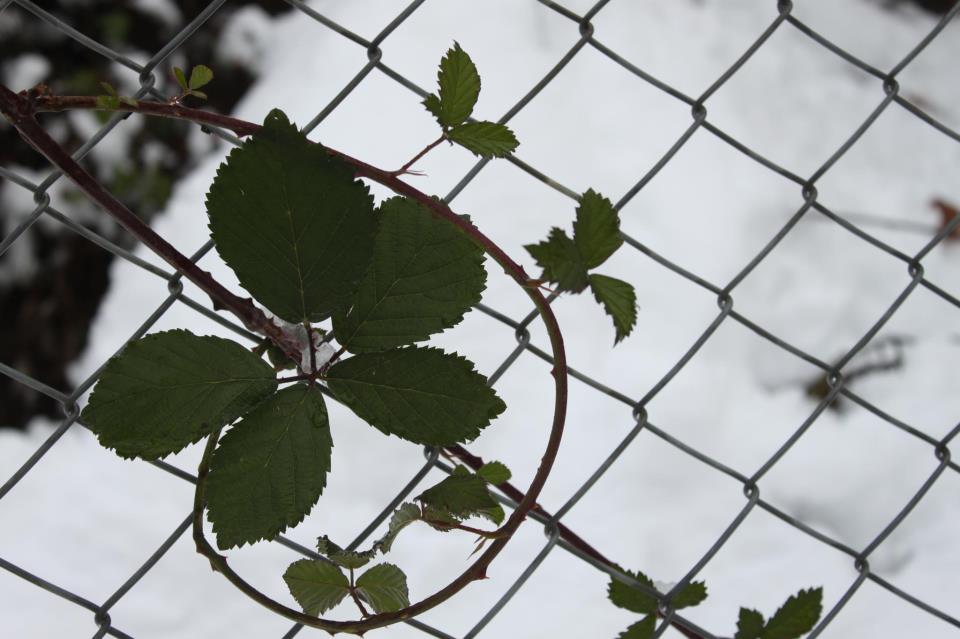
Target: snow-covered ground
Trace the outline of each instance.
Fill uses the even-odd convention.
[[[188,515],[192,486],[147,464],[120,460],[75,426],[0,503],[0,557],[99,604],[111,595]],[[516,156],[576,192],[594,187],[616,201],[656,163],[691,123],[690,107],[643,82],[588,46],[510,123],[522,143]],[[720,287],[725,286],[803,204],[801,189],[701,129],[621,211],[625,231],[658,253]],[[643,431],[619,460],[563,521],[618,563],[666,582],[681,579],[746,505],[740,484]],[[749,477],[817,408],[805,391],[819,371],[728,318],[693,359],[646,407],[653,425]],[[821,360],[834,361],[852,347],[910,283],[907,266],[812,211],[732,293],[735,311]],[[858,550],[868,546],[938,467],[933,448],[847,401],[839,411],[828,409],[759,484],[762,497],[813,528]],[[710,123],[798,175],[812,175],[885,97],[880,84],[786,24],[706,103]],[[484,82],[476,117],[498,119],[579,40],[577,24],[536,2],[427,2],[381,44],[385,64],[432,91],[438,59],[455,39],[473,56]],[[635,334],[614,350],[610,322],[587,294],[556,302],[572,366],[630,397],[641,398],[672,368],[719,313],[715,296],[625,246],[600,271],[632,281],[642,306]],[[775,1],[613,0],[594,18],[595,38],[639,67],[694,97],[703,92],[777,18]],[[821,202],[839,214],[868,215],[937,226],[931,198],[960,201],[960,145],[893,104],[817,184]],[[825,607],[831,609],[858,577],[851,558],[756,508],[702,572],[711,597],[687,616],[716,634],[733,634],[738,605],[768,612],[801,587],[823,585]],[[291,625],[238,594],[194,553],[188,534],[109,612],[116,627],[138,638],[281,637]],[[946,436],[960,418],[960,309],[918,287],[878,335],[902,337],[902,367],[853,381],[852,389],[879,408],[936,439]],[[263,76],[235,113],[256,121],[277,105],[302,125],[315,116],[367,62],[365,50],[295,11],[273,22],[247,13],[235,30],[236,47],[256,47]],[[330,485],[312,515],[289,535],[307,546],[321,533],[347,544],[424,462],[417,447],[377,434],[339,406],[330,406],[335,449]],[[948,468],[902,525],[870,557],[870,567],[887,581],[957,619],[960,610],[960,475]],[[557,548],[481,636],[612,638],[636,618],[605,601],[606,576]],[[436,135],[434,123],[411,92],[375,70],[312,134],[312,138],[386,168],[398,166]],[[533,271],[522,246],[572,222],[574,202],[504,160],[486,166],[452,203]],[[869,0],[795,2],[794,16],[877,68],[890,69],[935,25],[932,17],[907,7],[892,12]],[[509,409],[470,449],[509,464],[520,487],[530,480],[545,441],[553,399],[548,365],[527,353],[496,384]],[[554,511],[578,488],[634,425],[629,407],[572,380],[567,434],[541,504]],[[72,372],[79,383],[104,362],[168,295],[164,281],[119,260],[87,352]],[[828,637],[956,637],[959,630],[867,581],[821,636]],[[0,635],[7,637],[88,637],[96,632],[92,614],[0,570]],[[898,77],[902,93],[954,129],[960,127],[960,24],[954,22]],[[539,525],[524,525],[489,575],[422,619],[456,637],[468,632],[546,543]],[[411,597],[419,600],[465,567],[472,539],[414,529],[402,535],[392,557],[410,576]],[[225,146],[180,184],[155,229],[186,254],[198,249],[207,236],[203,198]],[[475,311],[460,327],[434,341],[468,355],[490,374],[515,345],[511,329]],[[310,6],[370,39],[398,13],[397,2],[327,0]],[[240,573],[272,595],[288,598],[280,574],[296,554],[275,544],[262,544],[233,559]],[[418,165],[430,177],[414,178],[424,191],[446,194],[475,163],[468,151],[442,146]],[[52,431],[39,421],[25,434],[0,431],[0,476],[11,474]],[[922,260],[927,278],[955,296],[960,294],[960,247],[945,243]],[[484,303],[518,318],[530,310],[524,295],[494,268]],[[152,330],[185,327],[203,334],[230,334],[182,304],[174,304]],[[920,250],[933,235],[863,225],[908,256]],[[201,262],[226,283],[236,281],[214,254]],[[200,452],[194,446],[168,461],[190,470]],[[375,633],[398,638],[426,636],[404,625]],[[582,14],[592,2],[568,0],[564,5]],[[545,348],[544,331],[534,325],[532,341]]]

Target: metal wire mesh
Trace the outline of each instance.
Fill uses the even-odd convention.
[[[923,259],[960,225],[960,216],[942,228],[922,249],[909,256],[829,208],[818,196],[817,182],[851,149],[884,111],[900,108],[958,143],[960,134],[900,93],[897,77],[933,41],[960,10],[959,3],[897,64],[885,71],[866,63],[794,16],[792,1],[777,1],[775,18],[738,59],[698,96],[690,96],[651,75],[604,44],[595,34],[592,20],[610,1],[601,0],[582,16],[551,0],[539,0],[539,8],[564,16],[578,36],[568,51],[499,121],[507,124],[581,52],[589,46],[648,85],[690,108],[691,124],[660,159],[619,198],[615,206],[624,207],[668,164],[697,130],[704,130],[769,171],[796,185],[801,195],[797,210],[728,283],[713,283],[665,257],[627,234],[624,242],[663,269],[667,269],[715,297],[720,310],[669,371],[639,398],[612,388],[572,367],[571,377],[623,404],[635,425],[590,476],[550,517],[533,514],[544,528],[548,541],[516,580],[463,637],[477,637],[557,547],[614,576],[618,572],[598,553],[588,553],[570,543],[561,521],[644,430],[698,462],[742,484],[745,501],[722,533],[668,594],[657,637],[681,616],[669,607],[669,597],[696,578],[755,509],[762,509],[808,536],[850,557],[858,574],[838,600],[828,603],[825,614],[810,636],[818,637],[868,580],[920,610],[960,630],[960,620],[896,586],[871,569],[870,557],[909,515],[946,471],[960,472],[948,446],[960,430],[960,424],[939,440],[884,411],[846,386],[845,367],[866,347],[915,290],[922,287],[958,309],[960,301],[926,276]],[[823,371],[828,385],[827,393],[787,440],[752,475],[738,472],[697,448],[696,443],[682,441],[651,420],[645,407],[672,381],[724,323],[737,323],[786,353]],[[761,496],[760,481],[806,433],[828,406],[840,397],[850,400],[904,435],[928,446],[936,461],[927,479],[874,539],[862,548],[851,547],[784,512]],[[821,216],[904,264],[910,281],[855,344],[831,364],[782,339],[733,308],[736,288],[806,216]],[[707,103],[778,30],[796,29],[810,40],[871,77],[879,90],[876,108],[814,172],[804,178],[755,151],[708,120]],[[142,337],[172,305],[181,304],[253,341],[255,336],[183,292],[180,275],[152,265],[58,211],[47,192],[61,176],[56,170],[37,185],[7,168],[0,168],[0,177],[32,193],[36,208],[0,242],[0,255],[44,216],[167,282],[169,294],[126,341]],[[287,0],[305,18],[366,50],[368,62],[305,127],[307,133],[320,124],[369,76],[377,71],[421,97],[428,93],[386,64],[380,45],[426,1],[413,0],[372,39],[363,38],[300,0]],[[225,0],[215,0],[143,65],[87,37],[30,0],[0,0],[0,11],[15,5],[91,50],[138,74],[138,97],[167,99],[155,89],[157,68],[222,6]],[[109,611],[144,577],[191,525],[188,515],[130,577],[106,601],[92,601],[56,584],[53,577],[37,575],[0,557],[0,568],[93,613],[94,637],[131,637],[112,621]],[[0,361],[0,373],[61,403],[66,417],[35,452],[0,487],[0,500],[8,494],[75,424],[79,423],[78,399],[93,386],[102,367],[69,392],[54,389]],[[489,379],[493,385],[519,358],[533,356],[550,362],[549,354],[533,343],[528,327],[536,313],[516,319],[481,303],[477,309],[514,330],[517,344]],[[350,548],[360,545],[416,487],[432,467],[451,470],[433,450],[423,466],[355,539]],[[533,178],[574,200],[578,194],[515,156],[508,160]],[[117,126],[125,116],[115,115],[73,155],[83,158]],[[445,197],[449,203],[484,169],[487,161],[478,161]],[[160,460],[152,465],[191,483],[195,476]],[[449,639],[449,633],[413,619],[407,623],[429,635]],[[275,541],[313,558],[314,551],[283,537]],[[191,257],[196,262],[213,247],[208,241]],[[687,625],[706,637],[716,636],[688,620]],[[225,131],[208,131],[236,144],[238,140]],[[283,637],[296,636],[301,628],[295,624]],[[514,503],[508,496],[499,497],[507,506]]]

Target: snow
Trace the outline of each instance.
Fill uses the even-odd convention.
[[[0,557],[100,604],[109,597],[185,518],[193,503],[191,485],[143,463],[121,460],[74,427],[0,503]],[[655,164],[691,124],[690,107],[646,84],[588,46],[510,122],[521,142],[518,157],[576,192],[595,187],[616,202]],[[701,129],[622,210],[624,230],[659,254],[723,288],[804,204],[800,189]],[[645,405],[652,425],[748,477],[758,470],[818,408],[805,391],[820,371],[728,317],[684,368]],[[610,558],[665,582],[678,582],[747,506],[740,483],[695,460],[647,429],[562,521]],[[823,412],[793,448],[759,480],[760,496],[782,512],[858,551],[870,544],[940,467],[933,448],[847,399]],[[733,290],[734,310],[792,345],[828,363],[840,359],[912,283],[906,264],[811,211]],[[884,99],[882,85],[785,24],[706,104],[709,122],[804,179],[814,173]],[[475,59],[484,82],[476,117],[498,119],[578,41],[577,24],[538,4],[496,1],[479,13],[467,2],[426,3],[382,43],[383,63],[432,91],[437,61],[455,38]],[[682,358],[720,313],[716,296],[628,247],[599,270],[635,284],[641,308],[635,334],[614,350],[610,321],[587,295],[561,298],[555,305],[573,367],[632,398],[642,398]],[[695,99],[776,19],[776,2],[611,2],[594,19],[597,40]],[[817,184],[821,202],[839,215],[849,212],[937,225],[931,197],[960,202],[960,145],[893,104]],[[684,614],[719,635],[733,634],[738,605],[769,613],[799,588],[822,585],[829,610],[858,579],[853,559],[756,507],[699,575],[709,585],[710,599]],[[937,441],[950,433],[960,412],[958,308],[917,286],[876,339],[902,338],[902,366],[850,381],[856,394]],[[136,637],[281,636],[290,626],[236,592],[195,554],[188,533],[110,612],[115,626]],[[365,50],[295,11],[264,27],[263,75],[235,114],[256,121],[277,105],[302,126],[327,105],[368,61]],[[341,406],[330,405],[335,465],[321,502],[290,537],[308,546],[321,533],[346,544],[424,463],[420,450],[368,428]],[[908,517],[869,558],[871,568],[893,585],[956,618],[960,615],[960,475],[947,468]],[[607,603],[605,575],[556,548],[481,636],[613,637],[638,618]],[[399,166],[437,134],[415,95],[374,70],[310,136],[386,169]],[[570,226],[574,203],[505,161],[490,163],[452,202],[534,273],[522,245],[545,237],[550,225]],[[469,449],[509,464],[519,487],[529,483],[545,443],[553,396],[548,364],[526,353],[496,384],[509,409]],[[796,2],[795,17],[882,70],[892,67],[935,25],[932,17],[906,7],[890,12],[869,0]],[[564,445],[539,503],[557,511],[635,425],[630,407],[573,380]],[[87,351],[72,371],[78,383],[97,369],[168,295],[165,282],[119,261]],[[957,630],[867,580],[821,637],[953,637]],[[456,637],[467,632],[547,543],[538,524],[525,524],[483,580],[421,618]],[[95,632],[92,615],[0,570],[0,616],[10,637],[87,636]],[[960,86],[954,81],[960,25],[953,24],[898,77],[902,92],[949,126],[960,127]],[[401,536],[390,558],[408,571],[413,599],[424,597],[466,567],[473,540],[412,527]],[[154,228],[183,252],[192,254],[208,237],[202,200],[226,146],[180,183]],[[459,326],[432,341],[469,356],[489,375],[515,346],[513,330],[475,311]],[[246,579],[292,605],[279,576],[296,554],[275,544],[233,553],[231,562]],[[397,14],[393,1],[314,2],[314,9],[370,39]],[[417,165],[430,176],[414,180],[425,192],[447,194],[476,162],[468,152],[443,145]],[[26,434],[0,432],[0,469],[11,474],[52,431],[39,419]],[[925,277],[955,296],[960,269],[958,246],[943,244],[924,256]],[[529,312],[528,299],[495,267],[483,302],[517,318]],[[201,334],[233,335],[176,302],[149,330],[185,327]],[[932,235],[865,226],[866,230],[909,256],[923,248]],[[237,280],[213,253],[200,263],[229,287]],[[856,357],[845,370],[896,355],[881,348]],[[167,461],[189,470],[200,451],[195,446]],[[394,626],[373,636],[423,637],[408,626]],[[533,324],[531,342],[546,347],[543,328]],[[198,302],[207,298],[188,283],[183,290]],[[593,3],[581,0],[566,5],[582,13]],[[347,604],[333,616],[353,615]]]

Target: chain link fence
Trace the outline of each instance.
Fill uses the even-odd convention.
[[[887,110],[902,109],[954,142],[960,142],[960,133],[902,94],[897,78],[960,12],[960,4],[954,6],[914,48],[889,70],[875,68],[795,17],[790,0],[779,0],[771,23],[729,68],[699,95],[689,95],[654,76],[610,47],[594,31],[594,19],[610,2],[601,0],[581,15],[554,1],[540,0],[536,10],[556,13],[568,20],[575,43],[498,121],[508,124],[583,51],[591,48],[634,77],[689,108],[691,122],[666,153],[615,202],[621,209],[649,184],[699,130],[705,131],[770,172],[795,185],[799,194],[796,211],[730,281],[714,283],[661,255],[634,237],[624,235],[625,244],[656,266],[669,271],[714,297],[720,310],[673,366],[641,396],[623,392],[579,371],[574,360],[569,374],[585,387],[619,402],[634,425],[589,477],[552,515],[541,508],[533,516],[544,528],[548,541],[490,609],[482,613],[463,639],[478,636],[552,553],[560,549],[604,572],[615,574],[613,563],[579,538],[561,521],[644,431],[678,450],[693,461],[741,484],[745,501],[707,551],[688,570],[673,591],[695,579],[753,512],[763,510],[805,535],[848,556],[857,573],[840,598],[826,602],[824,615],[810,637],[821,635],[868,581],[911,606],[960,630],[960,619],[893,584],[871,568],[870,558],[910,514],[945,473],[960,473],[949,446],[960,429],[960,424],[939,440],[894,416],[852,390],[848,385],[849,363],[867,347],[913,293],[922,288],[960,309],[960,300],[925,275],[924,258],[960,226],[960,215],[945,225],[917,252],[907,255],[819,200],[817,184]],[[687,365],[724,324],[737,323],[771,345],[821,371],[826,385],[816,407],[779,448],[751,474],[739,472],[698,448],[696,442],[682,441],[648,415],[647,406]],[[805,217],[820,216],[900,262],[910,280],[859,340],[833,362],[827,362],[786,341],[735,308],[736,288]],[[931,456],[931,473],[876,536],[864,547],[853,547],[793,516],[761,496],[761,480],[795,446],[830,405],[841,398],[851,401],[906,437],[927,447]],[[817,169],[804,177],[760,154],[708,119],[709,100],[780,30],[796,30],[833,55],[870,76],[878,92],[876,107]],[[179,275],[153,265],[64,214],[48,193],[61,176],[56,170],[38,184],[7,168],[0,167],[0,178],[32,193],[36,208],[0,241],[0,256],[39,220],[47,218],[166,282],[170,293],[127,340],[143,337],[172,305],[184,305],[253,342],[257,337],[184,292]],[[309,133],[329,116],[370,76],[380,73],[422,99],[428,92],[388,65],[381,46],[401,24],[417,12],[427,0],[412,1],[370,40],[325,16],[320,8],[298,0],[288,0],[300,16],[365,50],[368,61],[304,128]],[[0,0],[0,11],[20,11],[59,30],[83,46],[137,75],[140,88],[135,98],[167,100],[156,87],[160,66],[226,2],[214,0],[144,65],[93,40],[30,0]],[[109,598],[95,602],[57,584],[57,574],[37,574],[5,559],[0,548],[0,567],[27,582],[92,613],[91,636],[132,637],[110,614],[115,605],[149,573],[190,527],[189,515]],[[80,425],[78,400],[96,383],[99,369],[70,392],[54,388],[0,361],[0,373],[61,403],[66,418],[0,487],[0,500],[9,494],[70,429]],[[476,309],[513,330],[517,344],[489,378],[493,385],[521,358],[551,359],[533,340],[528,327],[537,316],[514,317],[481,303]],[[369,537],[433,468],[451,470],[436,451],[427,451],[427,462],[349,546],[354,549]],[[531,177],[574,201],[578,193],[515,156],[507,160]],[[124,116],[114,115],[72,155],[79,160],[109,136]],[[488,162],[478,161],[445,197],[450,203],[476,178]],[[429,636],[451,639],[454,635],[414,619],[407,623]],[[196,481],[191,473],[159,460],[153,466],[188,482]],[[275,541],[303,555],[316,558],[314,551],[282,536]],[[666,606],[657,636],[682,617]],[[685,627],[705,637],[719,636],[686,619]],[[226,131],[206,130],[232,143],[240,142]],[[191,258],[197,261],[213,248],[208,241]],[[294,625],[282,637],[296,637],[302,627]],[[499,496],[506,506],[515,503],[508,494]]]

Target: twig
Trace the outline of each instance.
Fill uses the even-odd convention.
[[[448,138],[445,131],[438,139],[428,145],[398,170],[389,173],[395,177],[410,173],[413,174],[413,172],[408,171],[409,168],[434,148]],[[423,175],[420,173],[414,173],[417,175]]]
[[[156,233],[103,187],[97,180],[67,154],[65,150],[39,126],[34,117],[36,102],[45,96],[35,97],[28,94],[15,94],[0,83],[0,110],[28,143],[47,158],[77,184],[80,189],[101,206],[115,220],[185,277],[206,292],[217,306],[228,309],[241,320],[247,328],[265,335],[289,355],[299,358],[300,351],[296,344],[253,303],[230,292],[211,276]],[[177,112],[184,108],[168,105],[162,105]],[[128,110],[134,107],[120,103]]]

